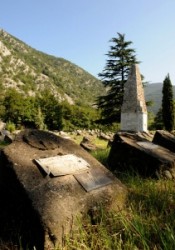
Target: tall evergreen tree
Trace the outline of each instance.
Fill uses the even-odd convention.
[[[174,127],[174,111],[173,94],[173,89],[172,84],[170,79],[169,74],[165,77],[164,83],[163,81],[162,96],[162,116],[165,129],[169,131],[172,131]]]
[[[106,54],[108,57],[105,68],[99,75],[102,81],[107,90],[106,95],[98,97],[97,105],[101,110],[101,122],[105,124],[109,124],[115,122],[119,122],[120,120],[121,105],[122,105],[124,89],[124,85],[127,80],[129,71],[132,64],[140,63],[136,59],[135,50],[129,47],[133,43],[130,41],[125,41],[125,35],[123,34],[117,33],[119,37],[113,38],[109,41],[114,44],[110,47],[110,51]]]

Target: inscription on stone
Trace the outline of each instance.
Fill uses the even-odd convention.
[[[92,190],[100,188],[109,184],[112,183],[113,180],[102,171],[103,170],[97,169],[90,169],[87,171],[83,171],[83,172],[78,174],[74,174],[74,176],[79,183],[81,184],[84,189],[88,192]]]
[[[61,176],[71,174],[79,173],[79,172],[84,170],[88,170],[90,166],[85,160],[72,154],[68,154],[66,155],[50,157],[46,158],[36,159],[35,160],[48,175],[50,174],[53,176]]]

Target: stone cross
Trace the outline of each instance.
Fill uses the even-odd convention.
[[[138,65],[135,64],[131,66],[131,68],[130,73],[127,81],[125,84],[124,89],[124,93],[123,102],[121,110],[121,131],[146,132],[147,130],[147,111],[145,99],[144,94],[143,86],[140,73],[139,70]]]

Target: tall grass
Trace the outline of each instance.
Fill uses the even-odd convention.
[[[93,156],[100,162],[105,166],[107,166],[107,159],[110,149],[111,148],[107,147],[104,149],[98,149],[98,150],[91,153],[92,155]]]

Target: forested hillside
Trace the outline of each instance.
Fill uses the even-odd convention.
[[[23,42],[0,29],[0,87],[1,91],[0,100],[0,119],[8,124],[8,128],[12,129],[26,127],[33,127],[41,129],[46,128],[53,130],[63,129],[68,130],[79,128],[91,128],[95,126],[95,121],[99,115],[97,109],[93,106],[98,96],[105,93],[105,89],[101,82],[96,78],[78,66],[62,58],[55,57],[36,50],[32,48]]]
[[[20,92],[30,95],[34,95],[44,89],[48,89],[56,96],[61,100],[66,100],[72,104],[89,105],[93,104],[97,96],[104,92],[104,89],[100,81],[78,66],[62,58],[59,58],[43,53],[32,48],[3,30],[0,30],[0,82],[5,88],[14,87]]]

